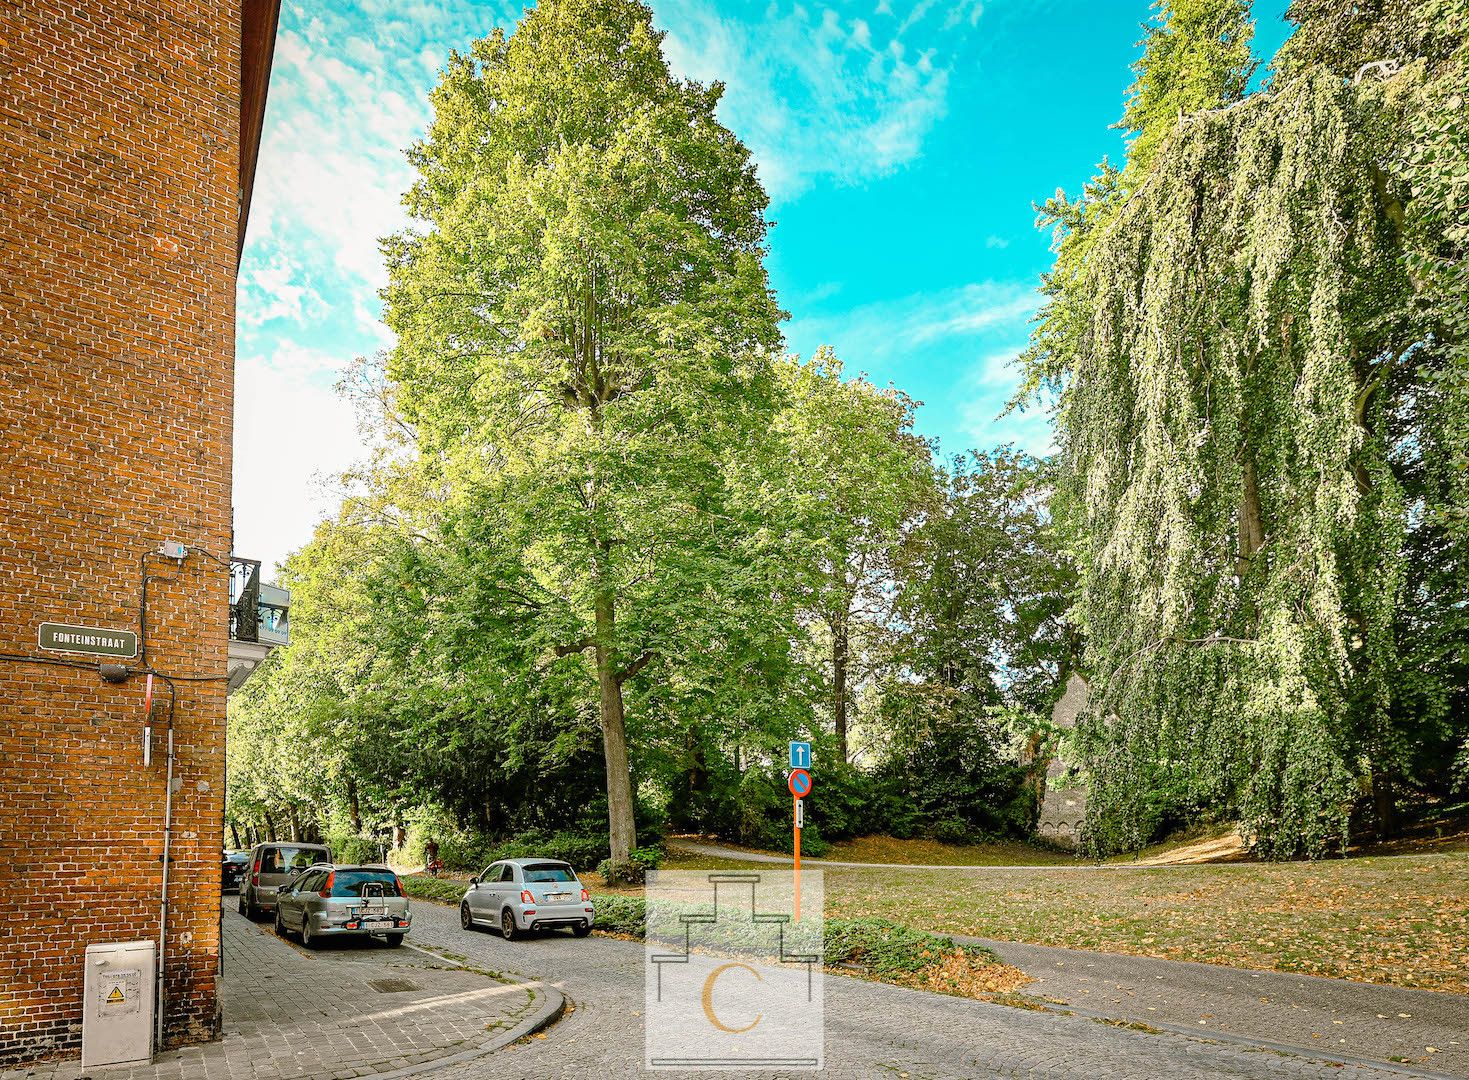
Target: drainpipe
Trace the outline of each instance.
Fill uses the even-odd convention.
[[[170,689],[170,703],[167,729],[165,809],[163,831],[162,867],[156,975],[155,1054],[163,1050],[166,983],[165,976],[166,935],[168,914],[168,895],[171,853],[173,777],[175,756],[174,743],[174,726],[176,695],[173,681],[165,679]]]

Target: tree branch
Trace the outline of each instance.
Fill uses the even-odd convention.
[[[621,671],[615,674],[614,678],[619,685],[636,674],[657,656],[656,650],[647,650]]]
[[[563,657],[582,652],[596,644],[594,640],[590,638],[584,638],[579,641],[569,644],[558,645],[554,647],[554,651],[557,657]]]

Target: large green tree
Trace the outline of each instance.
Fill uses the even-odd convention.
[[[789,600],[797,605],[812,636],[812,645],[823,654],[817,663],[839,761],[849,761],[849,730],[855,692],[890,661],[897,555],[913,527],[938,504],[936,478],[929,444],[913,432],[915,402],[900,390],[879,388],[862,377],[848,378],[833,349],[822,346],[808,363],[791,360],[780,368],[789,403],[778,423],[787,469],[784,504],[788,545],[782,556],[792,570]]]
[[[1298,3],[1291,10],[1299,24],[1266,90],[1244,94],[1250,65],[1238,48],[1240,4],[1222,1],[1168,7],[1148,38],[1131,115],[1139,134],[1125,169],[1105,169],[1081,200],[1046,205],[1060,238],[1046,306],[1026,360],[1031,386],[1057,390],[1062,490],[1080,569],[1079,615],[1094,699],[1083,733],[1094,786],[1090,838],[1099,850],[1142,844],[1159,821],[1139,811],[1165,790],[1177,812],[1238,812],[1266,855],[1317,854],[1345,841],[1349,816],[1364,790],[1375,794],[1379,827],[1390,828],[1394,786],[1423,780],[1414,758],[1442,739],[1443,705],[1424,713],[1408,703],[1462,701],[1462,675],[1410,662],[1410,596],[1463,589],[1463,567],[1425,549],[1422,509],[1439,500],[1453,518],[1454,487],[1414,434],[1463,422],[1464,397],[1446,371],[1464,332],[1452,303],[1433,293],[1423,260],[1456,261],[1463,251],[1428,239],[1424,222],[1458,214],[1458,197],[1412,179],[1425,125],[1453,144],[1441,121],[1464,66],[1461,1],[1415,5]],[[1161,85],[1202,87],[1174,118],[1146,103],[1149,83],[1166,69]],[[1218,47],[1179,50],[1173,36],[1203,29]],[[1448,607],[1438,606],[1434,634],[1441,641]]]
[[[763,266],[766,200],[745,147],[714,117],[722,89],[673,78],[647,8],[633,0],[546,0],[526,14],[512,36],[497,32],[451,60],[432,96],[433,122],[410,156],[420,175],[406,201],[415,226],[387,243],[386,319],[398,336],[387,367],[397,402],[417,434],[421,458],[465,522],[482,513],[495,521],[485,549],[525,576],[516,586],[547,663],[589,661],[604,747],[611,848],[623,860],[636,842],[626,731],[625,685],[740,633],[735,596],[763,585],[741,554],[753,525],[732,498],[732,474],[756,466],[777,398],[770,362],[779,347],[778,315]]]

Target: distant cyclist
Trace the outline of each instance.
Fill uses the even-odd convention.
[[[431,876],[437,877],[445,866],[439,857],[439,846],[435,839],[430,839],[426,842],[424,850],[426,860],[425,871]]]

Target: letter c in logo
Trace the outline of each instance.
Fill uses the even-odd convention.
[[[762,976],[753,968],[743,963],[731,962],[722,965],[712,971],[704,982],[701,997],[702,1007],[706,1017],[712,1025],[721,1031],[734,1034],[747,1032],[754,1028],[763,1018],[763,1013],[758,1013],[753,1021],[744,1027],[731,1027],[721,1022],[714,1010],[712,999],[714,984],[723,973],[732,968],[740,968],[755,976],[758,981],[763,981]]]

